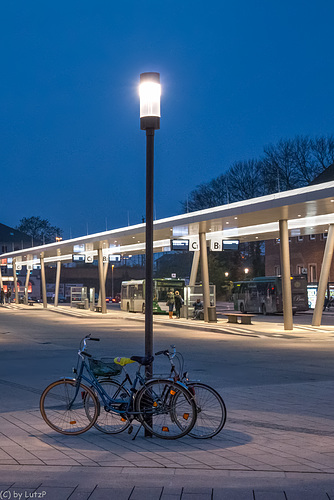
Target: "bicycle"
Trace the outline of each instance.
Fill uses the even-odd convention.
[[[112,417],[112,428],[110,433],[119,433],[131,426],[134,419],[138,420],[141,425],[151,434],[164,439],[175,439],[185,436],[194,426],[197,414],[193,396],[181,382],[162,379],[156,379],[146,380],[141,374],[141,368],[152,363],[154,356],[145,357],[135,356],[128,358],[106,358],[96,359],[86,351],[88,340],[95,341],[101,340],[88,335],[81,340],[79,349],[77,366],[73,371],[76,377],[72,379],[64,378],[50,384],[43,392],[40,399],[40,411],[45,422],[54,430],[66,435],[78,435],[88,430],[95,425],[100,431],[103,426],[100,416],[103,422],[106,414]],[[134,362],[139,365],[130,389],[130,391],[114,380],[98,380],[102,376],[115,376],[121,374],[124,365]],[[104,409],[101,417],[100,410],[102,405]],[[140,389],[136,389],[139,383]]]
[[[189,380],[187,372],[184,372],[184,359],[181,353],[176,352],[175,345],[171,345],[172,351],[164,350],[155,353],[155,356],[164,355],[168,358],[171,365],[171,369],[169,377],[175,381],[179,381],[183,382],[194,396],[197,408],[197,419],[195,425],[189,432],[189,436],[199,439],[204,439],[211,438],[218,434],[223,428],[226,422],[227,411],[223,399],[217,391],[211,387],[198,381]],[[176,359],[179,365],[177,369],[174,359]]]

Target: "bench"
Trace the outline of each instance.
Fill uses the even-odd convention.
[[[224,316],[227,316],[228,321],[226,322],[237,324],[235,323],[251,325],[251,318],[255,315],[244,313],[225,313]],[[240,318],[240,321],[237,320]]]

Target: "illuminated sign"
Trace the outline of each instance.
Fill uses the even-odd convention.
[[[239,240],[222,240],[223,250],[238,250],[239,246]]]
[[[181,239],[172,239],[171,242],[171,250],[174,251],[188,251],[189,249],[189,240]]]

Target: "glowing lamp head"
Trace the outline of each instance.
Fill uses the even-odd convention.
[[[140,84],[139,88],[140,100],[140,125],[142,130],[151,129],[160,129],[160,98],[161,94],[160,75],[159,73],[149,72],[140,74]]]

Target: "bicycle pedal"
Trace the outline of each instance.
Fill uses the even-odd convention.
[[[128,434],[131,434],[133,431],[133,426],[130,426],[128,430]]]

